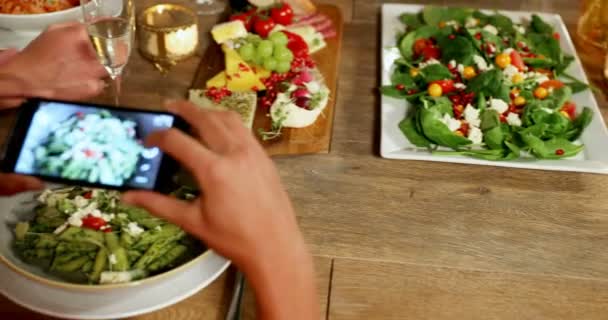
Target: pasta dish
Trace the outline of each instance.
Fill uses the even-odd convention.
[[[0,13],[5,14],[38,14],[59,11],[71,8],[80,5],[80,0],[0,0]]]

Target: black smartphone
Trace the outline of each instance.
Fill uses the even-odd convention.
[[[58,183],[120,190],[139,189],[162,191],[168,190],[172,184],[172,180],[179,167],[175,161],[156,147],[145,147],[144,139],[153,132],[173,128],[187,131],[187,124],[180,118],[170,113],[63,101],[32,99],[20,107],[18,116],[5,150],[5,156],[2,165],[2,171],[39,177],[44,180]]]

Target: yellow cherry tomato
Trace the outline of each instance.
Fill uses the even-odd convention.
[[[428,92],[431,97],[438,97],[442,96],[443,92],[443,91],[440,85],[436,83],[432,83],[428,88]]]
[[[419,74],[419,69],[415,68],[411,68],[410,71],[410,76],[414,78],[418,76]]]
[[[441,29],[442,28],[446,27],[447,23],[446,25],[446,22],[442,21],[440,21],[438,25]]]
[[[569,119],[571,119],[569,114],[565,111],[564,112],[563,110],[559,112],[560,114]]]
[[[538,99],[545,99],[548,95],[549,93],[547,89],[542,87],[539,87],[534,90],[534,96]]]
[[[454,132],[456,135],[464,137],[464,133],[460,130],[458,130]]]
[[[519,96],[514,99],[514,104],[517,106],[524,106],[526,103],[527,102],[525,98],[521,96]]]
[[[502,53],[498,55],[497,55],[495,59],[496,64],[502,69],[503,69],[510,65],[511,63],[511,58],[509,54]]]
[[[476,69],[471,66],[466,66],[463,71],[463,75],[465,79],[469,80],[477,76]]]
[[[518,73],[512,77],[512,83],[514,84],[518,84],[524,81],[524,78],[522,74]]]

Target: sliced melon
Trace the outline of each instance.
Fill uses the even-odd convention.
[[[226,86],[227,84],[226,75],[225,71],[221,71],[215,76],[207,81],[206,86],[208,88],[216,87],[217,88],[221,88]]]
[[[255,91],[264,90],[265,87],[251,67],[245,62],[235,50],[225,45],[222,47],[225,53],[226,65],[226,77],[227,87],[230,91],[239,92]]]

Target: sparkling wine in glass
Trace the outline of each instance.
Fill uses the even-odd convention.
[[[118,99],[120,88],[120,76],[130,57],[135,35],[135,10],[133,0],[80,0],[83,12],[84,21],[87,26],[87,30],[92,44],[96,52],[100,62],[108,72],[110,77],[114,83],[114,93],[115,103],[118,104]]]
[[[197,14],[202,15],[212,15],[222,13],[226,9],[228,4],[226,0],[194,0],[197,8]]]

